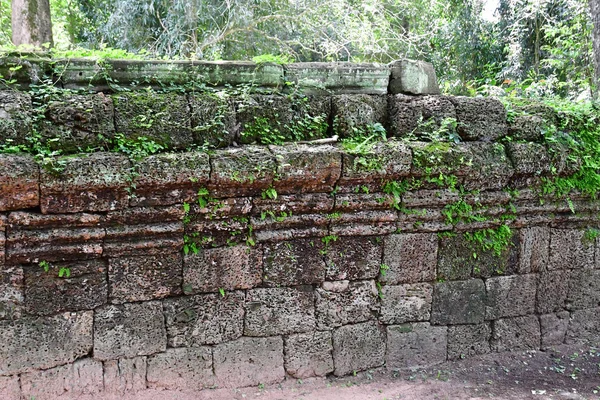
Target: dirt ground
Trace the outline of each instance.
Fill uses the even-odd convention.
[[[208,390],[196,393],[148,390],[134,395],[107,397],[94,396],[94,400],[238,400],[246,399],[273,400],[381,400],[414,399],[424,400],[463,399],[572,399],[600,400],[600,348],[585,346],[559,346],[546,351],[534,351],[492,354],[441,364],[424,370],[392,372],[381,369],[359,373],[354,376],[343,378],[308,379],[303,381],[289,380],[277,385],[231,390]],[[78,400],[90,400],[93,398],[79,397]]]

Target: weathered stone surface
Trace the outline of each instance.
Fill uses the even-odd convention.
[[[218,386],[230,388],[249,386],[256,386],[260,384],[270,384],[277,383],[283,380],[285,375],[283,356],[283,341],[281,337],[258,338],[250,338],[244,337],[234,341],[220,344],[214,347],[213,356],[214,370]]]
[[[126,208],[128,204],[128,197],[127,190],[130,167],[129,160],[123,155],[111,153],[94,153],[73,157],[63,157],[46,162],[40,170],[40,204],[42,213],[71,213],[85,211],[109,211]]]
[[[583,310],[578,310],[571,313],[568,329],[566,334],[565,343],[570,344],[582,344],[586,343],[596,345],[600,340],[600,307]]]
[[[523,274],[539,272],[543,271],[547,268],[549,260],[550,228],[544,227],[529,227],[520,230],[519,251],[519,261],[518,272]]]
[[[233,246],[244,243],[246,246],[250,246],[247,240],[251,235],[249,229],[249,219],[242,215],[238,216],[234,215],[229,218],[218,216],[211,212],[204,215],[200,214],[191,217],[194,222],[186,223],[185,228],[186,242],[179,248],[183,247],[185,253],[194,253],[193,248],[187,247],[194,243],[198,249],[200,248],[209,248],[225,246]],[[186,222],[189,215],[183,218]],[[193,210],[197,207],[192,206]]]
[[[207,294],[164,300],[163,305],[169,347],[195,347],[207,344],[216,344],[226,341],[234,340],[242,336],[244,321],[244,312],[245,294],[239,290],[235,292],[227,292],[223,295],[219,294]]]
[[[327,266],[325,276],[327,280],[342,280],[346,279],[351,280],[374,279],[378,275],[382,258],[383,248],[383,239],[379,237],[342,237],[337,240],[329,243],[327,249],[325,256],[325,261]]]
[[[467,356],[490,353],[490,342],[492,331],[490,323],[484,323],[473,325],[457,325],[448,327],[448,360],[462,359]]]
[[[50,315],[65,311],[91,310],[102,305],[106,304],[108,291],[106,262],[102,260],[85,261],[61,263],[49,263],[48,272],[38,265],[24,267],[25,305],[29,313],[40,315]]]
[[[589,243],[584,240],[584,231],[572,229],[552,229],[550,237],[550,256],[548,269],[552,270],[561,269],[585,269],[594,267],[594,247],[593,243]]]
[[[569,289],[569,276],[565,271],[559,270],[554,271],[549,271],[540,273],[538,279],[536,306],[536,312],[542,314],[550,313],[560,311],[564,309]]]
[[[209,189],[218,197],[224,197],[231,196],[238,197],[248,195],[260,195],[262,190],[269,188],[273,182],[277,167],[274,157],[267,148],[256,146],[246,146],[242,148],[233,148],[215,151],[214,155],[210,156],[211,168],[211,172]]]
[[[26,139],[30,134],[32,126],[33,115],[32,110],[32,102],[31,97],[28,93],[11,90],[2,90],[0,93],[0,141],[9,145],[13,144],[16,145],[28,143]]]
[[[21,400],[21,388],[18,374],[13,376],[0,376],[0,398],[7,400]]]
[[[181,294],[182,282],[182,267],[183,263],[181,253],[177,253],[151,256],[123,257],[109,259],[108,274],[110,289],[110,302],[119,303],[150,300]]]
[[[498,100],[491,98],[474,98],[457,96],[450,99],[455,104],[458,126],[458,132],[463,140],[470,141],[476,140],[489,141],[493,141],[504,136],[508,133],[508,128],[506,120],[506,110],[503,104]]]
[[[92,347],[93,312],[80,312],[78,313],[65,313],[50,317],[30,319],[24,318],[14,321],[0,321],[0,375],[16,374],[37,369],[47,369],[59,365],[71,362],[89,353]]]
[[[536,115],[516,115],[509,123],[509,136],[516,140],[535,141],[541,141],[542,137],[542,134],[545,123],[544,119]]]
[[[143,356],[144,357],[124,358],[117,360],[104,361],[104,371],[103,375],[104,381],[104,390],[108,393],[123,394],[146,390],[147,362],[147,357]]]
[[[352,213],[344,213],[330,220],[330,225],[329,234],[337,236],[372,236],[389,234],[396,231],[397,227],[396,223],[398,219],[396,211],[391,210],[381,211],[360,211]]]
[[[534,176],[538,177],[550,174],[552,166],[552,161],[549,156],[547,148],[543,144],[531,143],[508,143],[506,146],[507,153],[515,170],[515,174],[518,176]]]
[[[43,260],[51,262],[56,261],[79,260],[97,258],[101,256],[103,251],[102,243],[105,236],[105,230],[100,227],[102,216],[91,214],[42,215],[37,213],[19,212],[14,212],[9,215],[8,222],[10,227],[6,245],[6,261],[13,264],[26,263],[37,263]]]
[[[328,229],[330,220],[326,215],[320,214],[310,214],[286,216],[285,212],[280,212],[274,217],[270,214],[262,218],[251,218],[251,222],[258,242],[275,242],[294,239],[323,237],[330,234]]]
[[[439,283],[434,286],[433,300],[432,305],[431,323],[436,325],[463,324],[475,324],[483,322],[485,314],[485,301],[486,295],[484,282],[478,278],[464,281],[454,281]]]
[[[213,386],[215,382],[213,371],[213,363],[212,348],[208,347],[196,347],[192,348],[183,348],[169,349],[165,352],[148,357],[147,364],[147,382],[149,388],[180,390],[199,390]]]
[[[0,154],[0,211],[23,209],[39,206],[39,169],[32,157],[18,155]],[[1,113],[2,109],[0,107],[0,131],[1,129]]]
[[[408,284],[396,286],[385,285],[382,289],[381,312],[380,320],[386,324],[400,324],[408,322],[427,321],[430,319],[433,290],[433,285],[426,283],[419,283],[417,284]]]
[[[350,282],[346,289],[341,291],[332,291],[325,289],[329,285],[325,285],[323,289],[316,289],[316,301],[315,305],[316,311],[317,327],[320,329],[329,329],[352,323],[364,322],[371,319],[375,319],[379,309],[377,288],[374,281],[359,281],[357,282]]]
[[[387,333],[386,367],[389,369],[402,369],[431,366],[445,361],[447,356],[447,327],[440,327],[432,326],[426,322],[387,326]]]
[[[82,152],[89,148],[102,148],[107,146],[114,137],[115,131],[115,126],[113,118],[114,110],[112,99],[102,93],[94,94],[63,94],[58,98],[54,98],[45,104],[44,118],[39,121],[38,128],[44,142],[51,148],[59,149],[63,152]]]
[[[285,146],[269,146],[277,161],[277,179],[272,183],[278,194],[292,194],[318,192],[328,193],[332,191],[341,174],[342,160],[340,150],[330,145],[306,145],[297,143]]]
[[[380,281],[390,284],[413,283],[433,281],[435,279],[438,248],[438,237],[434,234],[409,234],[396,234],[385,237],[384,244],[383,263],[389,267],[385,274],[380,277]]]
[[[540,324],[537,316],[530,315],[511,318],[501,319],[493,321],[493,332],[491,342],[491,349],[498,352],[507,351],[536,350],[540,348],[541,340],[541,335]]]
[[[144,158],[135,164],[136,173],[133,180],[134,189],[133,196],[130,200],[130,204],[134,206],[146,206],[167,205],[185,202],[192,203],[196,202],[198,198],[198,190],[207,185],[210,177],[210,161],[207,153],[196,151],[198,152],[168,153],[154,155]]]
[[[273,219],[273,214],[278,219],[284,219],[298,214],[325,213],[332,211],[334,204],[334,198],[330,194],[320,193],[302,194],[278,195],[276,199],[264,198],[258,198],[256,197],[252,199],[252,213],[258,216],[265,221],[268,219]]]
[[[531,314],[535,313],[537,275],[533,274],[523,275],[505,276],[490,278],[485,281],[486,291],[486,308],[485,319],[490,320],[508,317],[513,317]]]
[[[386,96],[376,96],[363,94],[355,95],[342,94],[332,98],[332,109],[334,121],[334,132],[343,138],[354,137],[357,130],[368,134],[368,129],[377,123],[384,125],[387,123],[387,100]]]
[[[20,318],[24,310],[24,273],[22,267],[5,267],[2,260],[0,263],[0,320],[7,319],[16,319]],[[0,239],[4,233],[0,231]]]
[[[244,336],[267,336],[306,332],[315,329],[314,300],[314,294],[311,286],[300,286],[293,288],[252,289],[247,292]]]
[[[366,322],[357,324],[344,326],[337,329],[333,332],[333,344],[334,374],[338,376],[346,375],[355,371],[360,371],[365,370],[383,365],[386,350],[385,333],[382,328],[375,322]]]
[[[166,350],[167,338],[163,318],[162,305],[158,302],[146,302],[120,305],[110,305],[96,310],[94,316],[94,358],[101,360],[107,360],[125,357],[134,357],[152,354]]]
[[[96,396],[103,391],[104,387],[103,380],[103,368],[102,363],[90,358],[84,358],[73,363],[46,370],[29,372],[21,375],[21,384],[23,396],[28,399],[51,400],[64,396],[75,397],[86,395]]]
[[[291,241],[280,242],[264,245],[264,253],[263,258],[264,268],[263,273],[265,284],[272,286],[290,286],[312,284],[317,284],[323,282],[325,277],[325,268],[326,266],[321,253],[324,249],[324,245],[320,239],[299,239]]]
[[[235,110],[232,102],[224,92],[214,93],[206,92],[208,93],[196,93],[188,95],[191,112],[191,125],[194,139],[194,143],[201,145],[207,144],[217,147],[225,147],[230,145],[234,142],[236,133],[236,125]]]
[[[116,130],[130,140],[141,140],[140,137],[145,137],[169,149],[183,149],[193,144],[191,128],[189,106],[185,95],[170,93],[159,93],[146,91],[144,92],[122,92],[111,96],[114,102]]]
[[[554,345],[558,345],[564,342],[569,322],[570,314],[566,311],[565,311],[554,314],[546,314],[540,316],[541,339],[541,344],[542,348],[547,348]]]
[[[104,244],[103,255],[111,257],[117,257],[153,255],[161,255],[167,253],[179,252],[183,248],[184,242],[183,238],[184,228],[182,221],[172,222],[163,222],[137,223],[131,220],[122,225],[119,223],[110,223],[106,228],[106,233]],[[157,214],[164,214],[160,212]]]
[[[428,62],[404,59],[403,60],[395,61],[390,64],[390,70],[391,74],[390,78],[389,93],[395,94],[398,93],[404,93],[414,95],[424,95],[439,94],[440,90],[438,85],[435,71],[432,64]]]
[[[261,283],[262,269],[262,250],[244,245],[238,245],[230,247],[210,249],[201,249],[198,254],[190,254],[184,257],[183,281],[186,294],[201,292],[216,292],[220,289],[230,290],[239,289],[248,289],[256,286]]]
[[[600,307],[600,270],[577,270],[572,272],[571,270],[569,282],[569,290],[566,302],[566,309],[571,310]],[[566,275],[562,279],[566,279]]]
[[[302,333],[288,336],[284,338],[284,363],[286,372],[294,378],[301,379],[317,376],[324,376],[334,371],[334,366],[332,354],[333,348],[332,333],[327,331],[317,332]]]

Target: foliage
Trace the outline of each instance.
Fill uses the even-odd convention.
[[[505,250],[511,246],[513,233],[509,226],[505,225],[502,225],[497,228],[490,228],[477,231],[464,233],[465,239],[478,244],[484,251],[492,251],[495,256],[500,257]]]

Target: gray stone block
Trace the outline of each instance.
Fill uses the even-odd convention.
[[[213,372],[213,359],[211,347],[195,347],[193,348],[184,348],[168,349],[164,352],[148,357],[147,364],[147,383],[149,388],[177,390],[200,390],[214,386],[215,380]]]
[[[59,314],[51,317],[42,317],[34,319],[24,318],[13,321],[0,321],[0,371],[0,375],[9,375],[32,371],[36,369],[47,369],[71,362],[89,353],[92,347],[93,312],[68,313]]]
[[[24,273],[22,267],[5,267],[3,257],[0,260],[0,320],[7,319],[19,319],[24,311],[24,303],[25,299],[24,294]],[[0,232],[0,239],[4,233]]]
[[[541,345],[542,349],[557,345],[564,343],[569,322],[570,316],[569,312],[564,311],[554,314],[546,314],[540,316],[541,338]]]
[[[0,142],[12,145],[28,144],[27,139],[31,133],[32,124],[34,115],[33,114],[32,100],[30,94],[13,90],[2,90],[0,93]]]
[[[390,69],[391,73],[389,89],[390,94],[402,93],[414,95],[424,95],[439,94],[440,90],[437,81],[435,70],[432,64],[427,62],[414,60],[402,59],[404,60],[395,61],[390,64]]]
[[[254,289],[247,291],[244,336],[267,336],[305,332],[314,330],[316,324],[314,312],[314,294],[311,286],[300,286],[293,288]]]
[[[504,276],[491,278],[485,281],[486,289],[486,312],[485,319],[488,320],[532,314],[535,312],[536,290],[537,277],[534,273],[527,275]]]
[[[235,110],[232,102],[227,95],[222,96],[214,93],[207,92],[205,93],[194,93],[188,95],[191,113],[191,125],[194,143],[201,145],[208,144],[217,147],[226,147],[232,144],[235,139],[237,131],[236,125]]]
[[[322,288],[317,289],[315,294],[316,300],[315,304],[317,325],[318,329],[329,329],[352,323],[364,322],[371,319],[375,319],[379,310],[378,295],[377,289],[374,281],[360,281],[356,282],[349,282],[343,290],[327,290],[331,286],[328,281]]]
[[[385,237],[384,242],[384,248],[383,263],[389,267],[384,276],[380,276],[380,281],[389,284],[412,283],[434,281],[437,261],[438,243],[438,237],[434,234],[408,233],[406,234],[396,234]]]
[[[485,314],[485,298],[486,300],[485,286],[482,280],[478,279],[472,279],[465,281],[454,281],[438,283],[434,287],[431,319],[431,323],[435,325],[474,324],[483,323]]]
[[[431,366],[445,361],[447,354],[447,327],[440,327],[432,326],[428,322],[412,323],[400,325],[387,326],[387,340],[386,367],[389,369],[402,369]]]
[[[457,325],[448,327],[448,359],[451,360],[459,359],[470,356],[488,353],[491,351],[490,346],[490,341],[492,333],[491,323],[487,322],[486,323],[471,325]]]
[[[220,344],[214,347],[213,354],[214,370],[218,387],[233,388],[248,386],[256,386],[260,384],[273,384],[283,381],[285,377],[283,354],[283,341],[281,337],[256,338],[243,337],[235,341]]]
[[[323,282],[325,278],[325,263],[322,256],[323,244],[320,239],[297,239],[297,240],[273,243],[273,244],[264,245],[263,263],[265,284],[272,286],[289,286],[313,284],[317,284]]]
[[[383,251],[383,239],[376,237],[344,237],[329,244],[325,257],[325,259],[327,265],[326,274],[326,280],[352,280],[375,279],[379,272]]]
[[[386,124],[387,112],[387,100],[386,96],[367,95],[364,94],[354,95],[343,94],[332,98],[332,110],[334,117],[334,132],[343,138],[352,137],[356,135],[355,130],[362,130],[368,133],[367,129],[375,123]]]
[[[600,270],[575,270],[570,272],[569,286],[569,290],[566,302],[566,308],[569,310],[573,310],[600,307]]]
[[[600,307],[583,310],[578,310],[571,313],[568,329],[566,334],[565,343],[570,344],[586,344],[597,345],[600,341]]]
[[[143,356],[144,357],[126,358],[115,360],[104,361],[104,389],[106,393],[120,394],[131,393],[141,391],[147,388],[146,380],[147,372],[147,357]]]
[[[542,314],[557,312],[565,309],[566,301],[569,289],[569,272],[562,270],[555,270],[540,273],[538,279],[536,302],[536,312]]]
[[[395,286],[391,286],[387,285],[382,288],[381,313],[380,320],[386,324],[400,324],[408,322],[427,321],[430,319],[433,291],[433,285],[426,283],[410,284]]]
[[[336,329],[333,333],[333,344],[334,374],[337,376],[343,376],[356,371],[360,371],[378,367],[384,364],[385,351],[386,347],[385,338],[385,333],[382,327],[375,322],[366,322],[357,324],[344,326]]]
[[[123,357],[134,357],[152,354],[166,350],[167,339],[161,302],[146,302],[117,305],[110,305],[96,310],[94,317],[94,358],[101,360],[117,359]]]
[[[295,378],[302,379],[317,376],[324,376],[334,371],[334,366],[332,353],[333,349],[332,333],[328,331],[318,332],[311,332],[291,335],[284,338],[284,362],[286,373]]]
[[[522,274],[541,272],[545,270],[549,262],[550,229],[547,227],[528,227],[520,230],[520,238],[519,261],[518,272]]]
[[[507,114],[503,104],[496,99],[490,98],[474,98],[457,96],[450,99],[455,104],[458,126],[458,132],[463,140],[468,141],[494,141],[499,138],[504,137],[508,132],[507,119]]]
[[[224,296],[220,294],[208,294],[170,299],[166,299],[163,303],[168,341],[168,345],[172,347],[193,347],[208,344],[216,344],[226,341],[234,340],[242,336],[244,320],[244,310],[245,294],[239,290],[235,292],[226,292]]]
[[[590,269],[594,267],[594,244],[588,243],[584,240],[584,231],[572,229],[552,229],[550,239],[550,257],[548,269],[552,270],[561,269]]]
[[[541,339],[541,335],[540,324],[537,316],[521,316],[519,317],[500,319],[493,322],[493,332],[491,342],[491,346],[492,350],[497,352],[508,351],[535,350],[540,349]]]

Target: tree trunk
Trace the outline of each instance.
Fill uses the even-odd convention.
[[[44,45],[53,46],[52,29],[49,0],[11,0],[12,22],[12,40],[14,45],[29,45],[40,49]]]
[[[593,55],[594,73],[592,92],[595,98],[599,97],[598,96],[598,89],[600,81],[600,0],[589,0],[589,4],[590,10],[593,26],[592,33]]]

